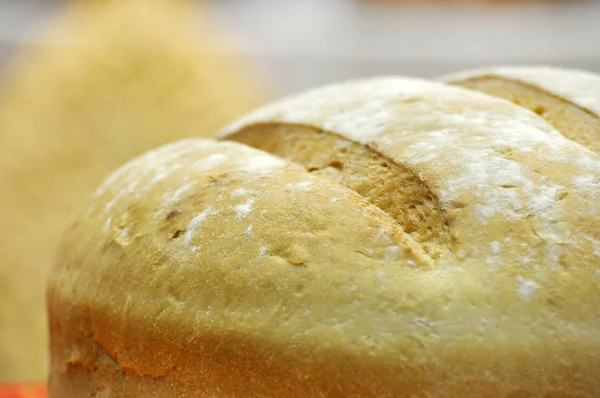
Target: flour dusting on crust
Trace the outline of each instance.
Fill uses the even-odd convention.
[[[219,136],[225,138],[247,127],[282,123],[306,126],[336,134],[366,146],[392,159],[416,173],[438,197],[444,209],[461,209],[463,226],[468,232],[480,229],[484,233],[491,223],[521,222],[530,218],[536,235],[543,240],[543,247],[536,248],[540,253],[523,253],[522,258],[544,258],[544,262],[554,266],[562,261],[562,249],[554,246],[570,241],[570,232],[564,229],[559,221],[567,216],[563,199],[575,197],[587,200],[598,198],[599,188],[593,183],[600,174],[600,160],[596,154],[564,137],[546,121],[535,113],[504,100],[473,91],[436,82],[402,78],[379,78],[331,85],[288,98],[260,109],[222,131]],[[502,264],[505,253],[496,253],[490,248],[487,253],[478,253],[491,265]],[[562,177],[573,167],[578,168],[579,180]],[[549,178],[545,175],[547,165],[560,170]],[[591,216],[597,217],[595,207],[589,211]],[[469,214],[475,224],[465,218]]]
[[[487,76],[497,76],[511,79],[535,86],[569,101],[578,106],[600,116],[600,77],[586,71],[553,67],[538,66],[536,67],[498,67],[472,70],[443,76],[441,80],[449,82],[470,79]]]

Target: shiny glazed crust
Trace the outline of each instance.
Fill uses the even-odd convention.
[[[52,397],[111,396],[207,396],[584,397],[600,394],[600,230],[596,227],[600,221],[600,158],[588,148],[569,140],[533,112],[491,96],[439,83],[404,78],[380,78],[323,87],[262,108],[224,130],[217,140],[188,140],[162,147],[128,163],[107,179],[68,229],[48,287],[52,366],[50,388]]]

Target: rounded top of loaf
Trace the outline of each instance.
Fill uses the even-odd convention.
[[[531,84],[570,101],[574,104],[600,116],[600,76],[584,70],[545,66],[503,66],[477,69],[450,74],[442,77],[442,81],[449,82],[465,80],[490,76],[498,76],[517,80],[527,84]]]
[[[538,115],[506,101],[444,84],[404,78],[379,78],[333,85],[295,96],[257,110],[224,130],[217,140],[187,140],[158,149],[126,164],[105,181],[65,235],[59,259],[51,277],[48,292],[52,331],[53,374],[57,390],[73,385],[61,370],[76,350],[89,368],[103,362],[104,355],[114,360],[105,370],[130,377],[118,386],[126,391],[199,391],[234,395],[246,391],[275,396],[289,393],[349,396],[408,394],[454,397],[528,394],[565,396],[600,389],[593,369],[599,364],[598,327],[600,296],[600,208],[600,158],[588,149],[563,137]],[[429,220],[447,236],[406,228],[398,219]],[[400,193],[413,197],[397,215],[391,209],[403,200]],[[321,157],[327,158],[328,174],[311,165]],[[152,386],[141,381],[148,375],[165,381]],[[353,180],[345,173],[359,163]]]

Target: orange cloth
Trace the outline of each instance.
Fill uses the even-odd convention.
[[[26,383],[22,384],[18,384],[0,385],[0,398],[47,398],[47,390],[45,384],[33,383]]]

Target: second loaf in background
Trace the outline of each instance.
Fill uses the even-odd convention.
[[[47,374],[47,348],[44,292],[48,270],[55,258],[58,239],[68,220],[69,214],[82,203],[106,174],[126,161],[152,148],[184,137],[211,136],[220,128],[262,102],[263,93],[248,60],[233,58],[227,50],[230,45],[226,33],[213,24],[205,10],[192,10],[186,1],[129,0],[125,1],[82,1],[71,5],[53,20],[44,42],[21,51],[4,74],[0,102],[0,381],[46,380]]]

